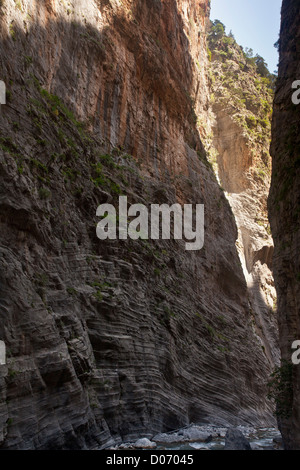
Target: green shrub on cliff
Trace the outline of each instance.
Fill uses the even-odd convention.
[[[265,85],[273,90],[275,85],[276,76],[269,72],[267,64],[262,56],[258,54],[254,55],[253,49],[247,48],[244,50],[242,46],[238,45],[231,31],[227,36],[226,33],[226,27],[221,21],[217,20],[211,22],[208,37],[208,42],[210,51],[223,57],[232,58],[240,56],[240,66],[244,69],[248,68],[252,69],[262,78]]]
[[[262,57],[254,54],[252,49],[247,48],[244,50],[236,41],[232,33],[226,34],[224,24],[217,20],[212,22],[208,37],[208,43],[211,54],[211,74],[213,78],[211,82],[211,91],[214,97],[213,105],[220,106],[241,126],[244,134],[248,137],[250,146],[260,154],[262,144],[267,149],[269,145],[272,111],[274,76],[267,70],[267,65]]]
[[[211,41],[215,41],[221,39],[225,34],[225,25],[220,21],[219,20],[215,20],[215,21],[211,23],[211,27],[209,33],[209,37]]]

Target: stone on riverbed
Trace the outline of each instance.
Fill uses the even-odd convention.
[[[196,426],[192,426],[192,427],[184,429],[176,433],[169,434],[167,433],[161,433],[153,437],[153,441],[158,442],[164,444],[181,443],[190,442],[209,442],[213,439],[211,433],[205,432],[201,428]]]
[[[195,426],[190,428],[183,430],[183,435],[186,441],[191,442],[210,442],[212,439],[212,435],[206,432]]]
[[[225,450],[252,450],[250,444],[241,431],[237,429],[233,428],[229,428],[226,434],[225,439]]]
[[[133,445],[133,447],[137,449],[149,449],[156,448],[156,443],[151,441],[147,438],[139,438]]]
[[[177,435],[179,434],[173,434],[162,433],[158,434],[152,438],[155,442],[163,444],[170,444],[175,443],[182,442],[182,436]]]

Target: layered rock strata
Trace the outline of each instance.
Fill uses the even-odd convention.
[[[184,426],[192,422],[226,424],[273,424],[272,407],[266,400],[266,383],[272,365],[261,345],[248,301],[248,291],[236,247],[237,229],[231,209],[207,161],[197,127],[197,115],[206,116],[209,100],[207,81],[206,27],[209,11],[209,1],[178,0],[67,2],[59,1],[7,1],[1,4],[1,74],[7,86],[7,104],[1,108],[0,164],[1,176],[0,339],[5,342],[7,361],[0,368],[0,441],[2,449],[99,449]],[[96,237],[97,205],[107,202],[117,205],[120,194],[127,195],[129,203],[188,203],[205,205],[205,247],[197,252],[185,252],[184,241],[164,240],[123,240],[101,241]]]

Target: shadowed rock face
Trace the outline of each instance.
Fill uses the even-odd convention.
[[[273,159],[273,168],[271,189],[269,199],[269,209],[272,231],[275,243],[274,260],[273,264],[276,286],[278,294],[278,306],[280,345],[283,359],[291,363],[292,342],[300,338],[299,307],[300,290],[299,275],[300,271],[299,258],[299,193],[300,170],[299,161],[300,139],[300,106],[292,103],[292,83],[300,77],[299,53],[300,33],[300,19],[299,2],[292,0],[284,0],[282,7],[282,20],[280,38],[280,50],[279,73],[275,98],[271,151]],[[282,415],[280,419],[285,446],[289,449],[300,449],[299,395],[300,373],[299,366],[294,366],[292,383],[287,385],[292,386],[293,396],[286,396],[286,410],[290,417],[286,419]]]
[[[271,405],[265,400],[267,379],[273,364],[264,353],[249,307],[247,287],[235,245],[237,231],[230,207],[206,160],[195,123],[195,112],[205,118],[207,103],[205,27],[209,9],[207,1],[125,1],[75,2],[69,10],[59,1],[36,2],[24,0],[20,9],[12,3],[2,6],[0,66],[8,91],[8,104],[1,109],[0,164],[2,180],[0,198],[1,246],[0,269],[0,337],[6,344],[7,365],[0,365],[0,442],[3,449],[46,449],[99,448],[177,428],[193,422],[213,422],[217,424],[269,424],[273,422]],[[129,203],[201,203],[205,205],[205,247],[199,252],[186,252],[181,241],[100,241],[96,236],[96,207],[105,201],[117,204],[120,193],[127,194]]]

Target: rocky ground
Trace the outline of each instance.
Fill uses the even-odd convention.
[[[146,449],[169,450],[282,450],[282,442],[281,435],[277,428],[273,427],[269,428],[256,428],[252,426],[225,427],[221,427],[213,425],[191,425],[173,432],[167,433],[162,433],[149,437],[142,437],[134,442],[126,442],[109,449],[114,450],[131,450]]]

